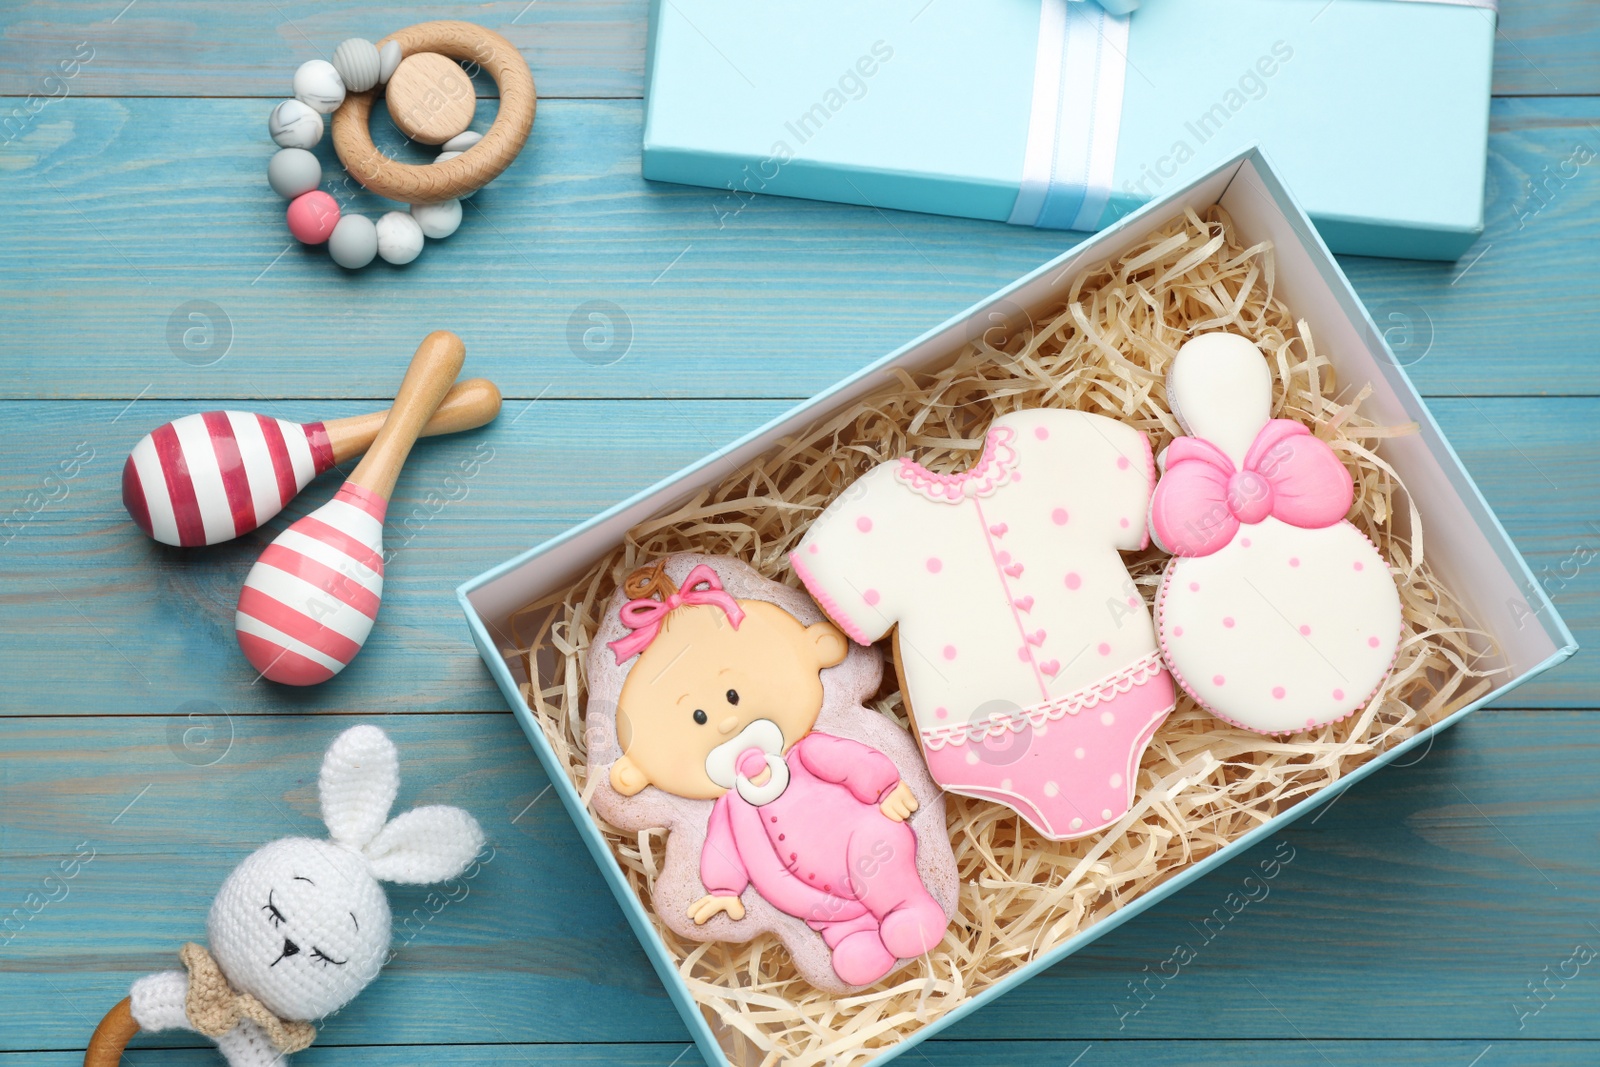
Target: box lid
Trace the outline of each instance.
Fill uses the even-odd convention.
[[[753,5],[726,0],[653,0],[643,153],[645,177],[720,188],[715,210],[726,220],[759,192],[1016,222],[1019,190],[1038,170],[1036,141],[1059,134],[1061,150],[1048,170],[1071,187],[1074,171],[1093,171],[1087,208],[1043,212],[1038,224],[1097,229],[1258,143],[1268,148],[1333,249],[1356,253],[1454,259],[1481,233],[1494,25],[1493,11],[1470,4],[1368,0],[1223,0],[1149,0],[1125,19],[1068,0],[813,0],[803,5]],[[1055,123],[1035,113],[1060,102]]]

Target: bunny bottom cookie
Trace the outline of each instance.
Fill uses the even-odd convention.
[[[339,735],[325,756],[319,778],[320,809],[331,839],[287,838],[270,843],[248,856],[225,880],[210,909],[207,926],[209,950],[190,943],[179,952],[186,969],[149,975],[134,982],[126,1008],[138,1030],[189,1029],[213,1038],[231,1067],[254,1067],[286,1063],[285,1055],[308,1047],[316,1033],[310,1023],[344,1006],[376,976],[390,949],[391,915],[380,881],[426,885],[461,875],[483,846],[483,832],[468,812],[449,806],[424,806],[387,819],[399,787],[398,754],[390,739],[377,727],[361,724]],[[116,1064],[122,1048],[103,1036],[119,1009],[113,1009],[90,1048],[85,1065]]]

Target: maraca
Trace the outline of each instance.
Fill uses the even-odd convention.
[[[424,339],[409,367],[394,404],[366,455],[332,500],[288,527],[268,546],[247,576],[236,613],[236,636],[246,657],[263,677],[286,684],[307,685],[323,682],[344,668],[359,651],[370,632],[381,601],[383,579],[382,532],[387,503],[414,442],[462,367],[465,349],[459,337],[447,331],[436,331]]]
[[[155,430],[135,445],[123,469],[122,495],[125,508],[145,533],[162,543],[174,546],[212,545],[238,537],[267,522],[315,477],[369,449],[388,412],[384,411],[307,425],[240,411],[216,411],[186,415]],[[472,379],[453,386],[420,436],[453,433],[486,425],[498,415],[501,399],[496,386],[485,379]]]

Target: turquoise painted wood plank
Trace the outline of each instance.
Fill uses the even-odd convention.
[[[55,62],[54,51],[68,57],[80,40],[93,44],[93,58],[70,83],[74,95],[269,96],[286,94],[284,74],[303,60],[327,55],[346,36],[378,37],[401,26],[427,19],[464,17],[507,35],[529,60],[541,92],[547,96],[640,96],[643,91],[646,0],[611,0],[605,3],[526,3],[522,0],[489,3],[379,4],[370,0],[327,7],[302,0],[253,9],[241,18],[240,9],[192,0],[143,1],[117,18],[125,0],[30,0],[8,5],[0,14],[0,93],[52,92],[39,83]],[[1504,0],[1495,57],[1494,93],[1516,95],[1571,95],[1600,92],[1600,77],[1584,58],[1600,47],[1600,21],[1585,0]]]
[[[1462,1067],[1481,1055],[1476,1067],[1589,1067],[1600,1052],[1592,1042],[1495,1042],[1320,1039],[1314,1041],[1048,1041],[960,1042],[935,1039],[918,1047],[908,1058],[940,1067],[980,1062],[987,1067],[1033,1067],[1044,1062],[1067,1067],[1079,1053],[1084,1067],[1279,1067],[1287,1061],[1354,1067]],[[670,1044],[612,1045],[490,1045],[314,1047],[294,1059],[296,1066],[323,1067],[358,1063],[372,1067],[408,1067],[424,1061],[436,1067],[488,1064],[600,1064],[617,1067],[696,1067],[704,1062],[695,1049]],[[214,1067],[219,1061],[214,1052],[199,1050],[132,1050],[122,1061],[130,1067]],[[37,1067],[79,1067],[82,1054],[66,1052],[0,1054],[0,1066],[24,1062]]]
[[[7,239],[0,247],[0,299],[11,310],[7,345],[20,356],[5,387],[10,397],[381,396],[420,335],[439,326],[464,335],[474,368],[497,379],[511,396],[809,396],[1079,241],[1081,236],[764,196],[741,200],[705,189],[646,182],[639,176],[639,103],[554,101],[541,110],[533,146],[511,171],[472,200],[462,230],[403,270],[380,264],[351,275],[286,237],[281,202],[264,185],[266,103],[257,100],[69,99],[47,109],[26,135],[0,148],[0,185],[11,209]],[[1457,266],[1351,259],[1346,264],[1425,391],[1442,394],[1600,394],[1594,308],[1600,305],[1600,275],[1579,265],[1600,236],[1600,187],[1594,166],[1565,166],[1576,141],[1592,137],[1600,100],[1542,99],[1497,104],[1490,230],[1472,259]],[[192,131],[180,140],[145,135],[148,129]],[[366,212],[382,206],[362,192],[352,202]],[[1536,179],[1546,207],[1522,183]]]
[[[1067,1040],[1191,1038],[1201,1017],[1206,1038],[1427,1038],[1480,1041],[1600,1039],[1600,986],[1590,965],[1564,965],[1577,944],[1600,947],[1592,922],[1600,883],[1600,785],[1591,771],[1600,746],[1587,712],[1483,711],[1445,735],[1429,751],[1354,788],[1330,807],[1218,870],[952,1029],[950,1037],[1003,1041],[1020,1035]],[[168,965],[180,941],[199,936],[213,889],[248,850],[277,835],[317,832],[315,777],[319,753],[350,716],[309,722],[292,715],[232,717],[231,746],[187,746],[172,717],[138,715],[0,720],[1,800],[8,815],[0,845],[0,899],[9,913],[34,891],[59,897],[27,921],[0,954],[0,999],[9,1009],[0,1049],[70,1048],[137,975]],[[457,802],[479,817],[496,852],[460,899],[419,928],[378,982],[324,1028],[334,1044],[686,1040],[683,1029],[510,716],[413,714],[379,718],[402,750],[402,804]],[[95,850],[62,893],[42,882],[65,855]],[[392,889],[398,914],[426,906],[424,889]],[[1171,964],[1177,945],[1189,945],[1194,958]]]
[[[0,663],[0,676],[30,678],[31,685],[0,687],[0,714],[83,714],[106,708],[159,715],[189,700],[214,700],[235,713],[302,711],[490,710],[503,706],[468,639],[453,593],[457,584],[582,521],[786,410],[784,401],[515,401],[491,428],[418,446],[391,506],[386,544],[396,552],[388,567],[383,612],[361,655],[336,680],[304,691],[259,684],[235,645],[232,626],[239,586],[258,554],[285,525],[332,496],[340,479],[330,471],[270,525],[228,544],[184,551],[157,545],[138,532],[120,505],[120,471],[126,453],[145,432],[179,415],[217,405],[211,401],[124,402],[0,402],[0,525]],[[1588,458],[1600,450],[1600,399],[1441,399],[1433,404],[1447,432],[1582,642],[1600,644],[1600,474]],[[1515,706],[1593,707],[1600,661],[1584,654],[1510,697]],[[301,421],[363,410],[353,402],[270,401],[238,405]],[[59,465],[77,456],[89,456],[74,478],[62,480]]]
[[[410,24],[439,19],[463,19],[494,29],[515,44],[529,63],[541,97],[637,97],[641,95],[647,0],[505,0],[489,3],[438,2],[426,4],[352,0],[336,5],[297,0],[245,6],[192,0],[23,0],[0,7],[0,92],[10,95],[288,97],[293,70],[308,59],[329,58],[339,41],[354,36],[375,40]],[[44,81],[63,72],[76,71],[63,81]],[[493,83],[484,79],[481,90],[493,94]]]

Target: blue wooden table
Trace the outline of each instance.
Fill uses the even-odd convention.
[[[457,802],[480,817],[495,848],[466,898],[416,926],[379,982],[329,1023],[303,1064],[695,1064],[699,1057],[468,640],[452,587],[717,447],[1074,243],[1073,235],[768,197],[730,206],[713,191],[645,183],[638,174],[646,0],[410,4],[148,0],[10,0],[0,13],[0,671],[0,1006],[0,1064],[76,1064],[94,1023],[138,975],[173,966],[179,943],[202,935],[209,900],[230,867],[273,836],[319,832],[314,785],[319,754],[336,731],[362,719],[382,723],[403,751],[402,804]],[[1600,1063],[1600,758],[1594,657],[1583,654],[1261,847],[1291,858],[1263,898],[1232,918],[1152,1000],[1131,993],[1236,890],[1244,865],[1223,868],[917,1051],[929,1063],[1493,1065]],[[1583,643],[1600,639],[1600,169],[1600,9],[1590,0],[1505,0],[1497,52],[1486,235],[1457,265],[1347,259],[1343,262],[1489,499]],[[144,432],[180,414],[228,405],[304,421],[383,407],[420,337],[438,327],[465,338],[469,372],[497,380],[509,403],[493,428],[419,446],[394,498],[384,613],[362,657],[333,682],[305,692],[254,683],[231,633],[238,583],[269,537],[333,491],[321,482],[265,531],[213,550],[168,550],[141,537],[118,504],[122,458]],[[264,179],[267,114],[298,64],[352,35],[371,37],[429,18],[469,18],[504,32],[530,59],[542,98],[531,146],[512,171],[472,200],[460,233],[402,272],[380,264],[352,276],[290,241]],[[191,1034],[141,1039],[128,1063],[219,1063]],[[616,332],[598,351],[572,339],[582,304],[611,302]],[[422,890],[394,889],[396,919],[427,913]],[[489,457],[470,480],[451,476],[472,448]],[[66,883],[44,880],[72,855],[89,856]],[[74,77],[45,80],[76,57]]]

